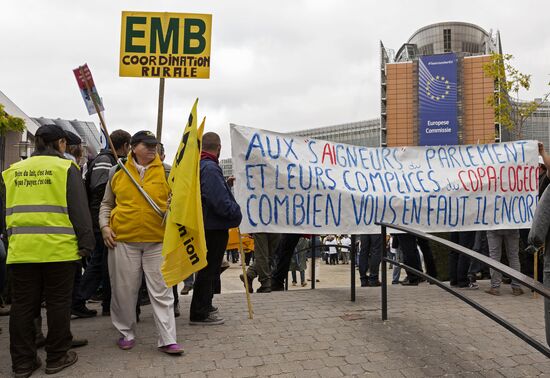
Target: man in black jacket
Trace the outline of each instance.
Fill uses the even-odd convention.
[[[104,195],[110,168],[116,164],[115,158],[109,149],[104,149],[99,153],[95,159],[88,164],[85,176],[85,184],[88,195],[88,200],[92,221],[94,234],[96,242],[96,246],[90,257],[89,261],[79,287],[75,288],[76,294],[76,298],[72,306],[72,315],[78,317],[92,317],[96,315],[96,311],[88,309],[85,305],[87,300],[91,298],[96,292],[101,283],[103,290],[102,309],[102,315],[106,316],[110,315],[110,285],[107,262],[107,249],[104,244],[98,221],[99,209]],[[131,135],[127,132],[122,130],[115,130],[110,136],[117,154],[119,158],[126,157],[129,151]]]
[[[224,320],[216,315],[218,309],[211,304],[214,292],[214,283],[219,278],[221,266],[228,239],[228,229],[239,226],[242,218],[241,211],[230,190],[233,180],[225,181],[218,159],[221,151],[221,142],[217,133],[209,132],[203,135],[200,168],[201,193],[205,234],[207,251],[207,261],[208,265],[196,274],[190,311],[190,325],[211,325],[222,324]]]

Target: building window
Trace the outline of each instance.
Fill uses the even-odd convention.
[[[444,52],[450,52],[451,50],[451,29],[444,29],[443,32],[444,48]]]

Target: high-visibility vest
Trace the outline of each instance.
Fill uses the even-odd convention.
[[[22,263],[37,263],[71,261],[79,260],[77,239],[68,214],[67,199],[67,178],[69,169],[73,163],[69,160],[53,156],[36,156],[14,164],[8,169],[2,173],[6,187],[6,222],[9,244],[7,264]]]

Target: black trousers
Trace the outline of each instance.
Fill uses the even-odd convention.
[[[79,286],[75,288],[73,297],[76,298],[72,306],[77,307],[84,306],[86,302],[94,295],[101,284],[103,291],[103,297],[102,306],[104,311],[110,311],[110,306],[111,292],[108,268],[108,250],[104,243],[101,232],[94,232],[96,243],[95,248],[92,252]]]
[[[359,266],[358,266],[361,283],[365,284],[369,281],[373,283],[378,281],[381,258],[382,235],[373,234],[371,235],[366,234],[360,236]],[[369,275],[367,278],[367,271],[369,271]]]
[[[10,312],[10,349],[13,369],[24,369],[32,365],[36,356],[35,335],[36,331],[33,321],[40,313],[40,308],[43,292],[46,300],[48,333],[45,347],[48,363],[54,362],[65,356],[72,344],[72,335],[70,329],[71,305],[71,297],[77,264],[72,261],[70,262],[13,264],[10,267],[12,279],[12,304]]]
[[[417,248],[417,241],[415,236],[407,234],[398,234],[397,236],[400,248],[401,248],[403,255],[404,264],[410,266],[410,267],[420,271],[422,270],[421,263],[419,255]],[[419,277],[415,274],[406,270],[408,281],[410,282],[419,282]]]
[[[205,230],[207,253],[207,261],[208,265],[196,273],[190,310],[190,320],[195,321],[199,321],[208,317],[212,306],[212,300],[214,293],[216,282],[219,282],[221,266],[228,240],[228,230]]]
[[[449,268],[450,284],[454,286],[465,287],[469,285],[468,272],[470,265],[470,259],[468,256],[451,251],[449,253]],[[457,232],[451,233],[450,238],[451,241],[469,249],[473,249],[475,242],[476,231],[468,231],[466,232]]]
[[[296,246],[302,234],[283,234],[275,251],[274,255],[275,263],[275,267],[272,273],[272,277],[271,281],[272,287],[280,288],[284,287],[284,283],[287,278],[292,257]]]
[[[421,238],[417,238],[417,243],[421,250],[424,258],[424,262],[427,274],[437,279],[437,270],[435,262],[432,251],[430,246],[429,241]]]

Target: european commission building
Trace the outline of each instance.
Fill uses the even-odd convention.
[[[494,95],[495,81],[484,73],[483,66],[491,61],[490,53],[503,53],[499,32],[488,32],[476,25],[462,22],[444,22],[425,26],[416,31],[396,52],[380,43],[380,117],[367,120],[305,130],[291,133],[299,136],[368,147],[491,143],[511,140],[510,133],[497,122],[493,110],[487,103],[488,97]],[[546,102],[526,121],[523,131],[523,139],[541,140],[546,146],[550,146],[550,103]],[[231,159],[224,159],[220,163],[226,177],[232,174]]]

